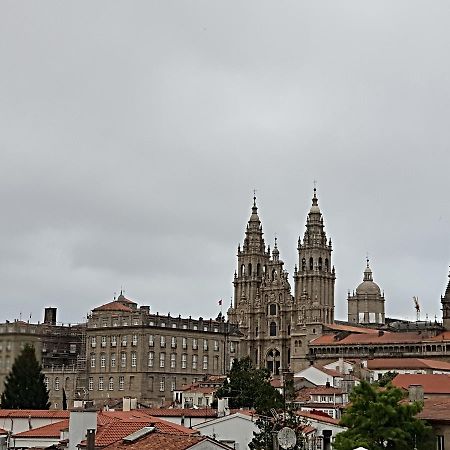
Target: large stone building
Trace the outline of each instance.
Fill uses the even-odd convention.
[[[234,302],[228,313],[231,322],[238,325],[243,336],[241,345],[242,355],[249,355],[257,367],[265,367],[274,375],[278,375],[284,370],[300,368],[306,364],[307,345],[310,339],[321,334],[323,324],[334,322],[334,294],[335,272],[331,258],[332,246],[325,233],[323,219],[314,188],[313,202],[306,221],[306,228],[303,238],[298,240],[298,266],[294,272],[294,280],[295,292],[292,296],[287,273],[284,269],[276,241],[272,252],[265,244],[255,198],[253,203],[251,215],[246,228],[243,246],[238,248],[238,265],[234,278]]]

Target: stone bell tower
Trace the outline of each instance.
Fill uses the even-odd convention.
[[[443,316],[443,325],[445,329],[450,331],[450,272],[449,274],[449,280],[444,296],[441,297],[442,310]]]

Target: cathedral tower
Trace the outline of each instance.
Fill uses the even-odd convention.
[[[332,247],[331,239],[327,242],[323,219],[319,206],[315,187],[311,208],[308,214],[303,241],[299,237],[298,246],[299,263],[294,272],[295,294],[295,301],[302,311],[300,321],[306,324],[311,323],[332,323],[334,319],[334,296],[335,270],[331,258]]]
[[[450,272],[449,275],[449,281],[444,295],[441,299],[443,318],[443,325],[445,329],[450,331]]]

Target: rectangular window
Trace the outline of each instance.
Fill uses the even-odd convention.
[[[436,449],[439,450],[445,450],[444,443],[444,436],[442,435],[437,435],[436,438]]]
[[[106,347],[107,339],[107,337],[106,336],[102,336],[101,339],[101,347]]]
[[[125,347],[127,346],[127,336],[125,335],[126,336],[122,336],[122,346]]]
[[[148,357],[148,367],[153,367],[154,365],[154,352],[149,352]]]
[[[91,338],[91,347],[96,347],[96,338],[97,337],[93,336]]]
[[[218,351],[219,349],[219,342],[218,340],[214,340],[214,351]]]
[[[111,354],[110,358],[111,368],[115,368],[116,366],[116,354],[114,353],[112,354]]]
[[[181,367],[184,369],[186,369],[187,365],[187,354],[182,354],[181,363]]]
[[[216,372],[219,368],[219,358],[218,356],[214,356],[213,363],[213,368]]]
[[[98,390],[101,391],[103,390],[104,384],[103,376],[100,376],[98,380]]]
[[[165,336],[160,336],[160,346],[161,348],[165,348],[166,342]]]
[[[171,391],[172,393],[175,389],[176,391],[176,381],[174,378],[171,382]]]
[[[94,389],[94,382],[93,377],[89,377],[88,382],[88,390],[91,391]]]
[[[138,337],[135,333],[133,336],[132,334],[132,346],[137,346],[138,341]]]
[[[184,350],[187,349],[187,338],[183,337],[182,340],[182,347]]]
[[[197,350],[198,348],[198,340],[195,338],[193,338],[192,341],[192,348],[193,350]]]
[[[235,344],[232,340],[230,343],[230,352],[233,353],[235,352]]]
[[[95,354],[92,354],[90,358],[90,364],[91,368],[95,368],[96,364],[96,358]]]
[[[208,356],[204,355],[206,356],[203,356],[203,370],[207,370],[208,368]]]
[[[136,352],[132,352],[131,355],[131,367],[136,367],[137,365],[137,357]]]
[[[172,337],[171,340],[171,348],[176,348],[177,344],[176,346],[176,337]]]
[[[154,337],[153,335],[149,335],[149,346],[152,347],[154,346]]]
[[[117,345],[117,336],[113,335],[112,337],[111,335],[111,345],[112,347],[116,347]]]
[[[163,352],[161,353],[160,354],[160,359],[159,357],[160,363],[160,368],[164,368],[165,366],[165,353]]]
[[[102,353],[100,358],[101,364],[101,368],[105,368],[106,366],[106,355],[103,353]]]
[[[103,319],[102,323],[103,327],[107,327],[108,325],[108,321],[107,319]]]
[[[108,389],[109,391],[113,391],[114,389],[114,379],[115,378],[111,377],[109,379]]]
[[[198,357],[197,355],[193,355],[192,358],[192,369],[197,369],[197,365]]]
[[[176,354],[174,353],[171,354],[171,359],[170,366],[172,369],[176,368]]]
[[[165,378],[161,378],[160,381],[160,392],[164,392],[165,390]]]
[[[119,390],[124,390],[124,376],[119,376]]]
[[[121,367],[126,367],[126,362],[127,356],[125,352],[122,352],[121,355]]]
[[[205,339],[203,341],[203,350],[206,351],[208,350],[208,341],[209,340]]]

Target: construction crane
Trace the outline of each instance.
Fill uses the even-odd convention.
[[[418,297],[414,296],[413,295],[413,299],[416,312],[416,320],[419,321],[420,321],[420,306]]]

